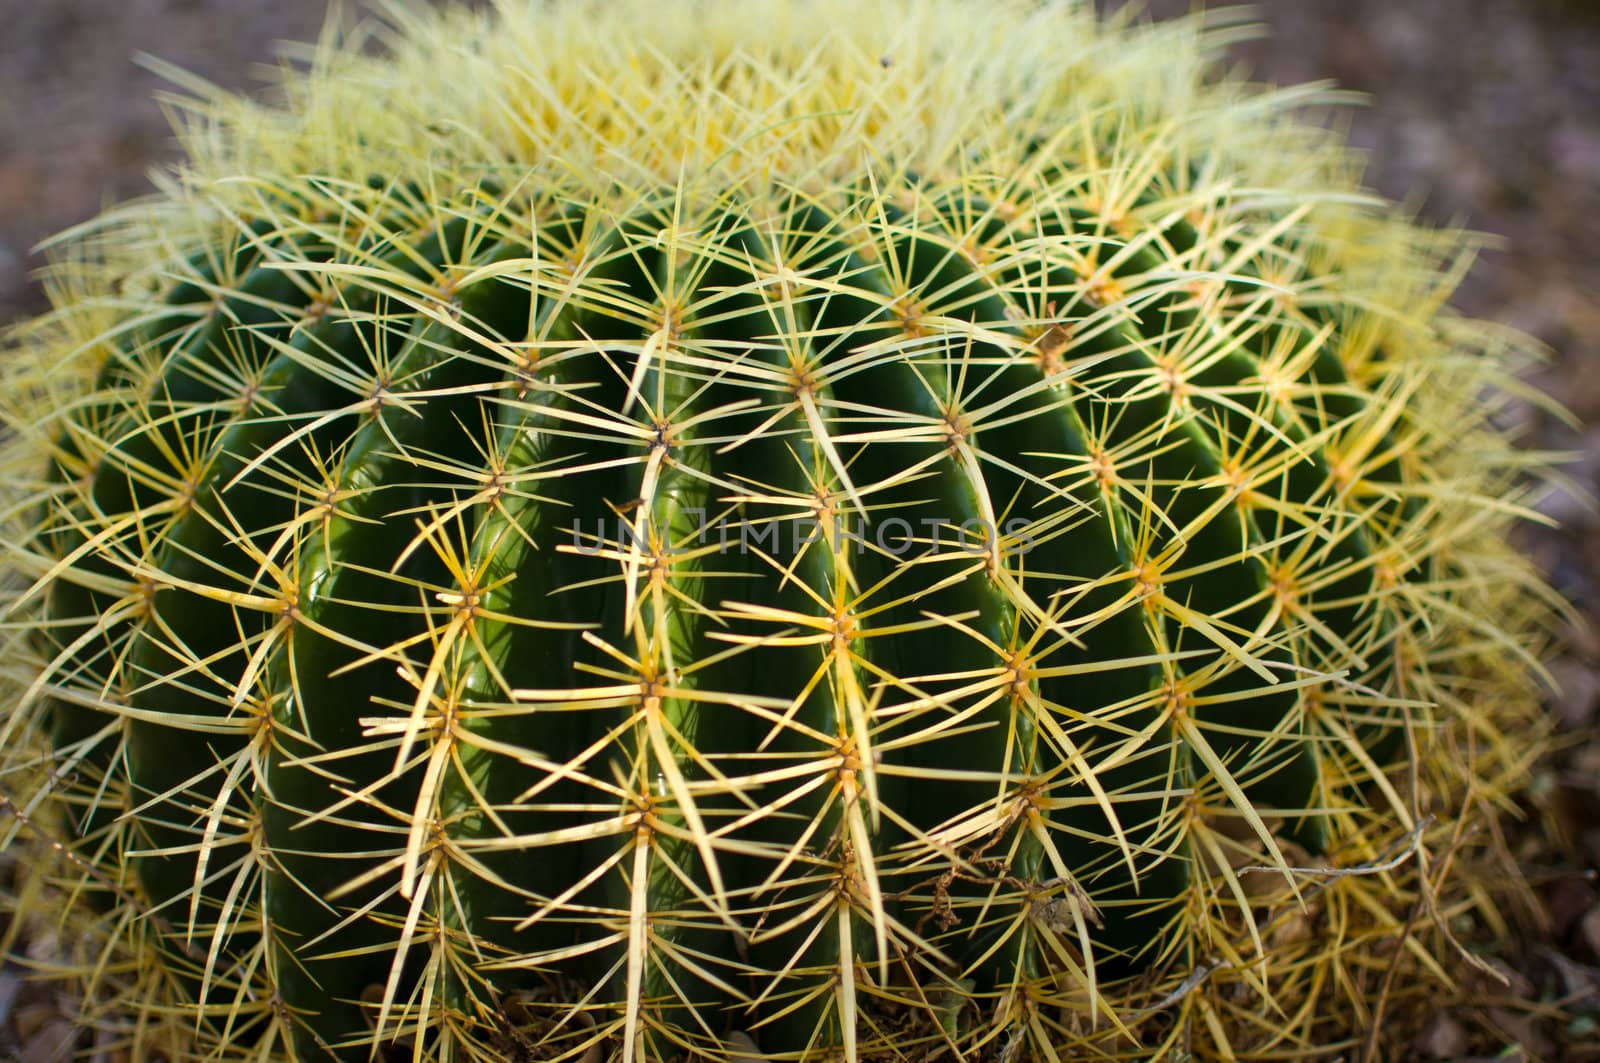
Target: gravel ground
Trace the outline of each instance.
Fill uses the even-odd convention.
[[[1236,58],[1254,77],[1281,83],[1326,79],[1370,96],[1369,104],[1344,114],[1354,142],[1371,153],[1370,185],[1413,206],[1424,219],[1494,234],[1497,243],[1483,255],[1456,299],[1462,310],[1516,324],[1547,344],[1552,355],[1530,380],[1574,411],[1575,426],[1530,413],[1531,444],[1571,452],[1575,491],[1551,497],[1545,511],[1562,522],[1561,530],[1529,529],[1525,542],[1585,617],[1600,615],[1600,521],[1580,496],[1600,483],[1600,97],[1600,3],[1583,0],[1263,0],[1257,12],[1268,34],[1236,48]],[[39,309],[43,300],[29,273],[42,262],[28,250],[42,238],[146,187],[148,168],[170,161],[176,150],[160,108],[150,97],[163,83],[131,60],[146,51],[230,87],[258,86],[274,40],[310,38],[322,22],[326,0],[0,0],[0,323]],[[1478,1016],[1439,1014],[1410,1050],[1417,1059],[1457,1059],[1476,1052],[1512,1059],[1600,1060],[1600,902],[1592,869],[1600,865],[1600,645],[1592,623],[1569,634],[1569,648],[1553,667],[1562,687],[1550,706],[1570,740],[1533,787],[1541,797],[1523,821],[1508,827],[1545,904],[1547,918],[1505,962],[1514,977],[1504,1006]],[[0,1056],[50,1063],[64,1044],[49,1007],[0,971]],[[1188,8],[1188,3],[1151,0],[1148,11],[1159,17]]]

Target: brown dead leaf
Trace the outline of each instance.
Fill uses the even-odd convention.
[[[1439,1012],[1432,1017],[1419,1033],[1412,1046],[1419,1056],[1440,1060],[1458,1060],[1469,1047],[1468,1035],[1462,1025],[1448,1012]]]

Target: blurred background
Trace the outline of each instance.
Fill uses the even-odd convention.
[[[1582,497],[1600,485],[1600,1],[1581,0],[1261,0],[1254,13],[1263,35],[1234,48],[1231,59],[1256,79],[1282,83],[1326,80],[1370,98],[1337,116],[1370,159],[1367,183],[1436,224],[1465,226],[1493,238],[1455,300],[1462,311],[1515,324],[1548,346],[1549,357],[1528,379],[1574,412],[1573,424],[1527,409],[1528,444],[1571,453],[1572,489],[1555,492],[1542,507],[1562,528],[1527,528],[1526,545],[1586,618],[1600,616],[1600,521]],[[148,190],[147,170],[174,160],[176,147],[154,94],[167,86],[134,63],[135,52],[149,52],[229,88],[256,89],[270,72],[276,41],[312,39],[324,20],[328,0],[0,0],[0,324],[44,308],[43,295],[30,275],[43,261],[30,250],[40,239],[88,217],[107,204]],[[1600,645],[1592,624],[1572,631],[1552,670],[1561,687],[1549,701],[1567,743],[1541,774],[1525,816],[1505,827],[1548,914],[1517,952],[1492,958],[1511,978],[1500,1005],[1477,1015],[1437,1015],[1412,1048],[1417,1059],[1455,1059],[1497,1043],[1512,1059],[1600,1060],[1600,896],[1592,869],[1600,865]],[[37,1029],[21,1028],[9,980],[0,973],[0,1056],[49,1063],[51,1048]],[[1190,9],[1189,0],[1148,0],[1143,17],[1167,17]]]

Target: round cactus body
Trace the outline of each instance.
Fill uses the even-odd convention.
[[[1420,969],[1450,954],[1435,858],[1478,802],[1513,787],[1539,748],[1529,676],[1543,606],[1537,582],[1504,544],[1521,464],[1494,421],[1511,337],[1448,313],[1459,240],[1425,233],[1360,195],[1338,146],[1282,116],[1300,97],[1201,81],[1218,38],[1192,24],[1132,30],[1059,5],[884,3],[503,5],[498,17],[396,13],[383,57],[325,45],[277,111],[207,92],[191,103],[190,162],[161,193],[82,234],[55,274],[56,311],[18,330],[7,357],[11,616],[19,630],[2,757],[15,802],[59,853],[34,882],[105,961],[76,970],[87,1025],[165,1058],[368,1058],[375,1047],[433,1059],[1060,1059],[1088,1053],[1280,1054],[1348,1037],[1406,935]]]

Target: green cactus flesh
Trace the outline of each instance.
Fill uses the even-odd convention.
[[[1269,943],[1267,914],[1304,898],[1308,859],[1377,860],[1428,826],[1389,768],[1416,762],[1419,731],[1473,715],[1458,697],[1475,684],[1516,702],[1523,665],[1483,678],[1526,634],[1483,621],[1484,606],[1533,585],[1500,543],[1502,445],[1479,398],[1493,361],[1431,314],[1437,280],[1414,229],[1330,198],[1237,190],[1143,119],[1109,110],[1040,125],[1006,153],[869,161],[829,182],[780,174],[576,186],[511,167],[262,180],[165,261],[142,301],[80,344],[85,385],[47,415],[30,406],[32,456],[52,463],[43,487],[21,495],[38,670],[9,728],[40,728],[90,909],[120,917],[141,993],[190,1004],[187,1039],[241,1054],[356,1059],[397,1040],[427,1058],[865,1058],[958,1046],[983,1058],[1050,1058],[1066,1044],[1164,1043],[1147,1018],[1174,1009],[1216,1034],[1214,1000],[1193,981],[1228,963],[1254,992],[1333,955]],[[1360,266],[1361,239],[1389,241]]]

